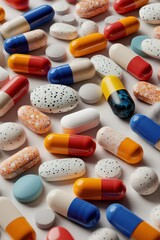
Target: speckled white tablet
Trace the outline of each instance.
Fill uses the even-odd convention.
[[[31,92],[30,97],[31,104],[39,110],[43,112],[50,113],[60,113],[69,111],[75,108],[77,105],[79,101],[78,93],[73,89],[70,87],[64,85],[54,84],[45,84],[47,85],[42,85],[36,88]]]
[[[120,78],[122,77],[122,69],[114,62],[110,59],[106,57],[103,55],[96,55],[91,58],[91,61],[94,65],[98,74],[102,77],[104,77],[108,75],[112,75],[116,76]]]
[[[152,169],[148,167],[138,167],[131,176],[131,185],[133,189],[137,192],[142,195],[149,195],[155,192],[158,188],[159,184],[159,180],[157,175],[155,171]]]
[[[53,8],[56,14],[61,15],[67,14],[69,10],[69,5],[65,2],[57,2],[53,4]]]
[[[106,26],[111,24],[120,20],[121,19],[117,16],[113,15],[114,16],[110,16],[106,17],[104,21]]]
[[[97,231],[92,232],[89,238],[87,239],[90,240],[119,240],[119,238],[116,232],[110,228],[100,228],[96,230]]]
[[[0,149],[2,150],[9,151],[14,150],[18,148],[22,145],[23,145],[26,140],[26,134],[24,130],[19,124],[11,122],[7,122],[0,125]]]
[[[50,35],[54,37],[55,38],[65,40],[72,40],[78,37],[78,35],[77,28],[71,25],[64,23],[53,23],[55,24],[51,25],[50,30]]]
[[[120,165],[119,164],[117,160],[106,158],[107,159],[103,159],[97,162],[97,164],[95,166],[95,171],[98,176],[102,178],[120,178],[122,174],[122,170]]]
[[[139,12],[140,18],[144,21],[151,24],[160,24],[160,3],[154,3],[152,4],[148,4],[142,7]]]
[[[156,227],[160,228],[160,205],[159,205],[154,208],[153,209],[151,212],[151,218],[153,223]]]
[[[58,44],[53,44],[49,46],[46,48],[46,56],[50,58],[51,60],[56,62],[61,61],[64,59],[65,59],[66,55],[66,51],[64,47],[62,46],[64,45]]]
[[[84,36],[94,33],[98,33],[99,32],[99,28],[97,24],[98,23],[93,22],[95,21],[88,20],[84,22],[83,22],[80,28],[81,35]]]
[[[72,179],[83,176],[85,173],[86,169],[84,161],[78,158],[64,158],[66,159],[61,159],[49,161],[47,161],[41,164],[38,171],[40,176],[46,181],[60,181],[65,180]]]
[[[67,14],[63,16],[62,15],[61,21],[62,19],[62,22],[67,24],[74,25],[76,24],[76,17],[72,14]]]
[[[9,74],[8,73],[4,68],[0,67],[0,88],[2,88],[9,80]]]
[[[159,124],[160,124],[160,103],[155,103],[152,107],[149,113],[150,113],[149,116],[150,118]]]
[[[91,104],[95,104],[99,102],[101,100],[102,96],[102,91],[101,87],[96,84],[92,83],[88,83],[83,85],[82,85],[79,90],[79,95],[81,99],[84,103]]]
[[[35,217],[35,222],[38,228],[42,229],[44,230],[49,229],[54,226],[56,216],[53,210],[45,208],[43,209],[44,208],[40,209],[36,212]]]
[[[160,40],[158,39],[147,39],[143,40],[141,45],[142,49],[143,52],[151,57],[155,58],[160,59]]]

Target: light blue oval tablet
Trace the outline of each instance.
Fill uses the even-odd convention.
[[[146,39],[147,39],[151,38],[146,35],[140,35],[135,37],[134,37],[131,42],[131,49],[139,55],[143,57],[148,57],[142,50],[141,45],[142,41]]]
[[[39,176],[31,174],[27,175],[26,175],[18,179],[15,183],[13,187],[13,194],[16,199],[20,202],[24,202],[25,203],[30,202],[37,199],[41,194],[43,190],[43,184],[41,179]]]

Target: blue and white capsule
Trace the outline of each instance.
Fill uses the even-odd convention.
[[[157,149],[160,150],[160,125],[159,125],[151,119],[144,115],[139,114],[135,114],[131,119],[130,121],[130,125],[131,129],[141,137],[145,139],[146,141],[152,145]]]
[[[50,191],[47,196],[47,202],[50,208],[54,210],[57,213],[71,220],[72,221],[77,223],[83,226],[83,227],[90,228],[94,227],[96,225],[100,218],[100,212],[98,208],[92,204],[88,202],[78,198],[73,195],[69,194],[66,192],[60,189],[55,189],[51,191]]]
[[[69,64],[62,65],[54,68],[53,69],[52,67],[48,73],[48,81],[52,84],[56,84],[71,85],[77,82],[78,82],[90,79],[90,78],[94,77],[96,71],[94,66],[92,62],[88,59],[83,59],[85,60],[77,60]]]
[[[52,20],[54,16],[55,13],[53,8],[49,5],[42,5],[38,7],[26,12],[20,16],[14,18],[9,21],[8,21],[2,25],[1,30],[1,32],[4,38],[9,38],[13,36],[39,28],[42,25]]]

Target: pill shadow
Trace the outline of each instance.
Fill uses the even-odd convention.
[[[142,198],[149,202],[154,202],[155,204],[159,204],[160,200],[159,201],[160,191],[160,186],[159,186],[156,192],[150,195],[146,196],[142,196]]]

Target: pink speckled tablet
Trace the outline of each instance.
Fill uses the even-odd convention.
[[[160,39],[160,26],[158,26],[154,28],[153,34],[155,38]]]

